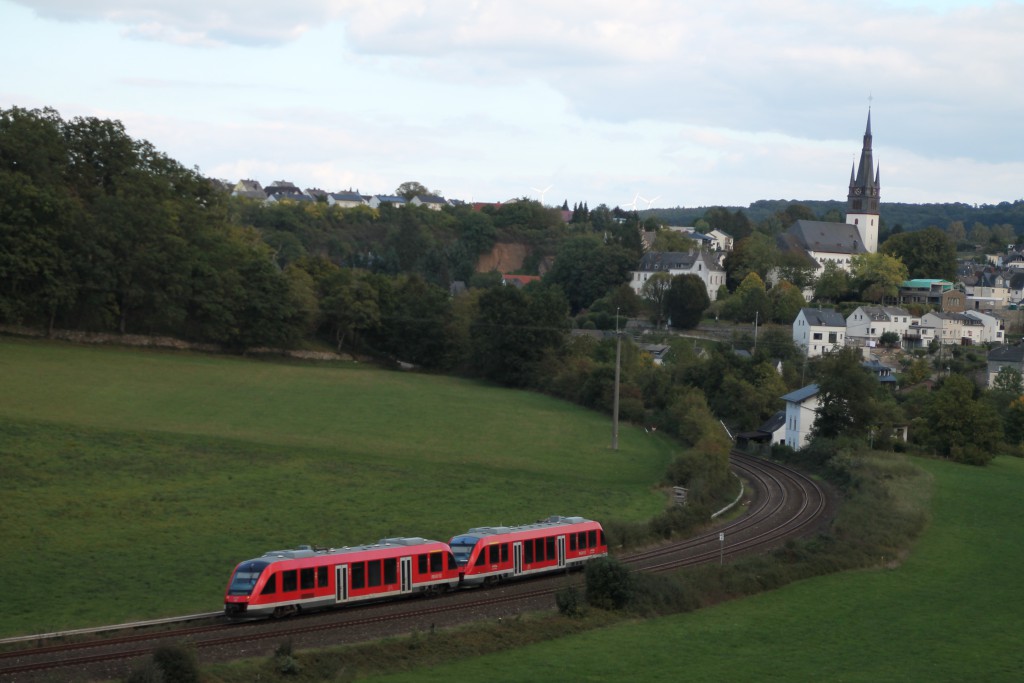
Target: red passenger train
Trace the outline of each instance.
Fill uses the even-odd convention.
[[[449,545],[462,571],[462,585],[490,584],[497,581],[580,567],[589,560],[607,555],[608,549],[603,529],[599,523],[579,517],[565,517],[555,516],[541,522],[519,526],[481,527],[472,529],[451,539]]]
[[[447,590],[459,586],[460,570],[447,544],[420,538],[387,538],[375,544],[331,549],[316,549],[306,546],[289,550],[269,551],[261,557],[241,562],[234,571],[225,595],[225,615],[234,618],[280,617],[306,610],[401,596],[419,592]]]
[[[325,549],[302,546],[295,549],[270,551],[262,556],[237,564],[225,594],[225,615],[235,619],[288,616],[304,610],[328,608],[353,603],[396,598],[422,592],[435,592],[581,567],[587,561],[607,555],[608,547],[601,524],[579,517],[555,517],[522,526],[473,528],[451,539],[450,544],[418,538],[388,538],[370,545]]]

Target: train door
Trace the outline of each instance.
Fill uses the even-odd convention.
[[[412,589],[412,557],[400,557],[400,571],[401,593],[409,593]]]
[[[349,596],[348,573],[348,565],[336,565],[336,603],[342,603],[347,601]]]
[[[564,535],[557,536],[557,551],[558,567],[563,569],[566,565],[566,541]]]
[[[513,576],[517,576],[522,573],[523,559],[523,555],[522,542],[515,542],[513,545]]]

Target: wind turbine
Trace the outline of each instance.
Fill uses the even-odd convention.
[[[641,197],[643,196],[638,196],[639,200],[647,203],[646,210],[650,210],[654,202],[660,198],[660,194],[652,199],[648,199]]]
[[[638,191],[631,202],[632,203],[624,204],[624,207],[629,208],[630,210],[635,212],[638,199],[641,199]]]
[[[534,188],[530,188],[536,192],[540,195],[540,203],[545,206],[545,194],[553,187],[550,185],[543,189]]]

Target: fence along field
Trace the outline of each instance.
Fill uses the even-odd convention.
[[[505,390],[457,379],[382,371],[361,366],[284,363],[184,353],[88,347],[0,338],[0,535],[6,548],[0,576],[4,591],[1,636],[220,609],[224,583],[235,562],[273,548],[305,543],[343,546],[403,534],[442,538],[468,525],[525,522],[552,514],[583,514],[593,518],[645,519],[663,508],[666,496],[656,488],[672,455],[673,443],[638,429],[622,427],[619,452],[611,452],[608,418],[537,394]]]

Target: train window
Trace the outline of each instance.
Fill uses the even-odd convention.
[[[448,556],[448,570],[458,570],[458,564],[455,559],[454,555],[449,553]]]
[[[597,546],[596,539],[597,541],[596,530],[591,530],[587,532],[588,543],[588,547],[593,548]]]
[[[545,560],[545,550],[544,539],[538,538],[533,541],[535,548],[535,560],[539,562]]]
[[[397,583],[397,558],[388,558],[384,560],[384,584],[393,584]]]
[[[576,534],[568,534],[569,542],[569,550],[574,551],[577,549]]]
[[[599,533],[600,539],[600,545],[604,546],[608,544],[607,543],[604,531],[603,532],[603,528]]]
[[[428,571],[428,564],[427,555],[422,554],[417,557],[418,572],[421,574],[426,574]]]
[[[509,556],[509,552],[508,548],[509,544],[505,543],[506,544],[501,544],[501,562],[508,562]]]
[[[351,584],[352,589],[361,589],[365,587],[365,563],[359,562],[350,564]]]
[[[285,592],[297,590],[297,570],[289,570],[282,572],[282,590]]]
[[[327,587],[329,584],[329,574],[327,566],[321,566],[317,568],[317,579],[318,587]]]
[[[492,564],[497,564],[500,560],[500,546],[496,545],[492,545],[488,547],[489,561]]]
[[[524,561],[527,565],[534,561],[534,544],[528,540],[523,542],[524,552]]]
[[[587,546],[586,541],[586,532],[577,532],[578,544],[580,550],[586,549]]]
[[[367,585],[371,587],[381,586],[381,560],[373,560],[367,562]]]
[[[546,554],[548,559],[552,560],[556,559],[555,541],[555,537],[549,537],[545,539],[546,543]]]
[[[311,589],[315,587],[315,573],[314,568],[310,567],[311,568],[304,568],[300,570],[300,585],[302,589]]]
[[[435,552],[430,554],[430,572],[439,572],[443,571],[444,564],[443,561],[443,556],[441,552]]]
[[[261,595],[270,595],[276,593],[277,587],[277,575],[276,573],[270,576],[261,592]]]
[[[486,561],[486,553],[485,549],[481,549],[479,554],[474,564],[475,567],[481,567],[485,565]]]

